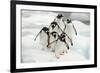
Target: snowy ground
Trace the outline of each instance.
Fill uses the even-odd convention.
[[[78,32],[78,35],[75,37],[74,41],[74,45],[75,46],[71,47],[70,51],[66,54],[60,57],[62,58],[58,59],[55,56],[53,52],[52,52],[46,48],[44,49],[46,50],[43,50],[41,49],[41,45],[39,43],[39,37],[36,42],[35,40],[34,42],[34,39],[36,35],[40,30],[43,26],[49,26],[45,24],[49,24],[52,20],[53,17],[54,19],[57,14],[55,13],[51,13],[53,12],[49,13],[43,12],[42,14],[38,12],[35,12],[35,15],[33,12],[29,13],[29,12],[27,13],[23,12],[22,23],[22,58],[21,56],[22,60],[22,63],[26,63],[33,62],[31,63],[38,62],[47,62],[64,61],[68,62],[66,61],[84,61],[89,60],[90,56],[89,52],[90,50],[89,45],[90,47],[89,43],[89,39],[90,35],[88,34],[90,33],[89,28],[90,28],[89,25],[86,25],[80,21],[74,20],[76,21],[73,21],[74,24]],[[35,19],[35,20],[32,19],[36,18]],[[36,16],[37,15],[39,16]],[[40,18],[41,17],[43,18]]]

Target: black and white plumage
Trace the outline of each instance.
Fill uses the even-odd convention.
[[[72,37],[70,37],[69,35],[74,33],[71,33],[72,30],[70,31],[69,29],[70,29],[70,27],[67,27],[67,24],[65,23],[64,16],[62,14],[58,14],[58,16],[54,19],[54,21],[50,24],[49,28],[51,33],[52,31],[56,31],[60,35],[61,33],[65,32],[67,36],[66,41],[71,43],[72,46],[73,45],[73,42],[72,42]],[[71,20],[69,20],[67,19],[67,23],[71,23]],[[67,29],[68,29],[68,30]],[[68,32],[67,31],[68,31]],[[70,32],[69,31],[70,31]],[[70,33],[70,34],[69,33]]]
[[[62,14],[58,14],[54,20],[49,26],[50,27],[43,27],[39,33],[37,35],[35,39],[35,41],[37,37],[40,36],[40,43],[43,47],[44,48],[51,48],[54,52],[56,57],[59,58],[60,58],[60,55],[64,54],[66,52],[67,54],[68,50],[69,52],[70,46],[69,44],[73,45],[73,44],[72,40],[75,34],[77,35],[77,33],[76,29],[73,24],[71,20],[72,19],[69,19],[65,20],[63,15]]]
[[[58,15],[54,20],[54,22],[58,22],[57,23],[63,32],[64,28],[65,30],[65,25],[63,21],[64,17],[62,14],[58,14]],[[61,33],[60,32],[60,34],[61,34]]]
[[[35,41],[38,36],[40,37],[40,44],[41,44],[43,48],[47,48],[47,46],[49,43],[49,28],[47,27],[43,27],[39,33],[37,35],[35,39]]]
[[[49,27],[50,32],[53,32],[54,31],[58,33],[59,34],[61,34],[63,30],[62,30],[56,21],[55,21],[51,22],[51,23]]]
[[[73,24],[71,19],[67,19],[64,23],[65,23],[66,27],[64,31],[73,41],[74,38],[76,34],[77,36],[77,32],[75,27],[74,24]]]
[[[58,39],[50,43],[50,45],[55,44],[54,48],[55,52],[55,56],[58,58],[60,58],[60,55],[64,54],[66,52],[67,53],[70,48],[67,42],[66,41],[66,37],[65,39],[66,35],[65,33],[60,34],[62,35],[57,35],[59,36]]]
[[[53,41],[58,39],[59,35],[56,31],[54,31],[50,33],[50,43],[52,42],[54,43],[50,44],[50,47],[51,47],[53,52],[55,51],[55,47],[57,42],[54,42]]]

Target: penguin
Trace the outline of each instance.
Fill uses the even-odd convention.
[[[64,32],[66,28],[65,26],[64,30],[61,29],[57,22],[53,21],[50,25],[49,28],[50,32],[56,31],[59,36],[62,32],[63,33],[66,34],[66,38],[68,42],[68,39],[72,46],[73,44],[73,43],[70,37],[65,33]],[[65,25],[65,24],[64,23],[64,25]]]
[[[62,14],[58,14],[58,16],[54,20],[53,22],[56,22],[56,26],[54,27],[56,32],[57,31],[59,35],[63,32],[65,32],[67,36],[66,39],[67,42],[70,42],[71,45],[73,46],[73,41],[72,41],[72,38],[70,38],[70,36],[68,35],[68,33],[66,33],[67,26],[64,17]],[[67,23],[71,23],[71,20],[69,20],[67,19]],[[54,23],[53,24],[51,24],[51,26],[54,25]],[[58,28],[56,26],[58,26]],[[74,26],[73,26],[74,27]],[[56,27],[56,28],[55,27]],[[70,33],[70,32],[69,33]]]
[[[57,40],[55,40],[52,42],[50,42],[50,45],[54,44],[55,43],[56,43],[54,49],[55,51],[54,52],[57,59],[59,59],[62,54],[63,56],[65,52],[66,54],[70,48],[67,42],[66,41],[66,37],[65,39],[66,35],[65,33],[60,33],[62,34],[58,35],[59,36]]]
[[[69,49],[70,49],[69,45],[66,40],[66,35],[67,34],[63,33],[59,36],[59,38],[55,47],[55,55],[58,60],[62,54],[63,55],[65,54],[63,53],[68,53]]]
[[[64,31],[70,38],[72,41],[74,38],[76,34],[77,36],[77,31],[74,25],[75,24],[73,24],[71,19],[67,19],[65,22],[66,27]]]
[[[47,27],[43,27],[40,31],[36,36],[34,40],[36,40],[36,39],[39,35],[40,39],[40,44],[42,45],[42,49],[49,47],[48,48],[50,47],[46,46],[49,44],[50,39],[49,32],[49,28]]]
[[[50,33],[50,43],[58,39],[59,35],[56,31],[54,31]],[[53,43],[48,45],[52,48],[52,52],[55,52],[55,46],[57,42],[55,42]]]

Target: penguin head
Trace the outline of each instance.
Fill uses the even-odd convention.
[[[66,37],[66,33],[64,32],[62,32],[61,35],[61,37]]]
[[[49,33],[49,28],[45,27],[43,27],[42,30],[43,31],[48,35]]]
[[[58,25],[57,22],[52,22],[51,24],[52,30]]]
[[[57,18],[60,19],[64,16],[62,14],[58,14]]]
[[[59,37],[58,36],[58,33],[54,31],[50,33],[52,34],[51,35],[55,38]]]
[[[61,33],[60,38],[60,40],[64,42],[65,40],[66,35],[63,31],[63,33]]]
[[[73,21],[71,19],[67,19],[67,23],[71,23]]]

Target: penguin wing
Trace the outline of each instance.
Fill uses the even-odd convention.
[[[72,25],[76,35],[77,35],[77,31],[73,23],[72,24]]]
[[[73,46],[73,43],[71,38],[65,33],[67,38],[68,38],[72,46]]]
[[[66,28],[66,26],[68,24],[64,23],[67,21],[63,19],[62,22],[63,22],[65,26],[63,30],[64,32]]]
[[[67,48],[69,49],[69,46],[67,42],[66,43],[66,39],[64,42]]]
[[[34,40],[34,42],[42,31],[42,28],[40,31],[36,36]]]

